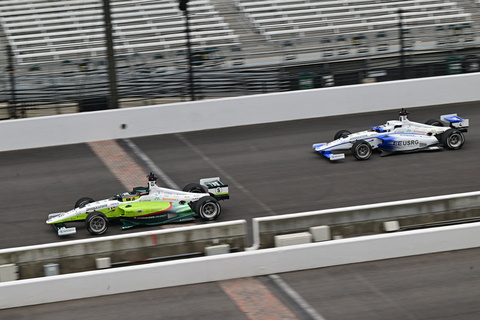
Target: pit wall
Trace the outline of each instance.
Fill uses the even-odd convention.
[[[0,291],[2,295],[0,302],[0,309],[115,294],[160,288],[246,277],[257,276],[362,262],[480,247],[480,222],[455,226],[410,231],[399,233],[377,235],[284,247],[250,251],[150,264],[138,266],[101,270],[0,283]]]
[[[480,101],[480,91],[477,86],[480,81],[480,73],[467,74],[347,86],[238,97],[122,109],[40,117],[34,118],[0,121],[0,136],[9,138],[0,139],[0,151],[16,150],[116,139],[192,131],[293,120],[377,111],[465,102]]]
[[[332,237],[347,237],[378,233],[384,232],[383,227],[383,222],[390,221],[399,221],[401,227],[412,227],[418,225],[467,219],[480,217],[480,191],[466,193],[398,201],[316,211],[267,217],[253,218],[253,230],[254,242],[253,249],[273,247],[275,242],[274,237],[280,235],[308,231],[310,227],[326,225],[331,228]]]
[[[161,261],[160,257],[166,259],[173,256],[203,255],[206,246],[227,245],[231,248],[240,251],[244,251],[246,232],[246,220],[241,220],[226,222],[220,222],[212,224],[183,227],[122,235],[55,243],[0,250],[0,265],[14,264],[18,266],[20,279],[25,279],[44,276],[44,265],[58,264],[60,274],[88,271],[96,269],[96,259],[107,257],[111,259],[112,264],[133,261],[143,261],[149,259],[155,259]]]

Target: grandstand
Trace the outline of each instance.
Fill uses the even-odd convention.
[[[413,0],[397,1],[375,0],[189,0],[189,7],[192,42],[194,49],[227,47],[230,52],[232,47],[244,46],[255,52],[275,54],[290,42],[289,51],[313,47],[322,50],[361,44],[370,44],[368,50],[363,49],[362,53],[377,51],[371,44],[379,41],[386,42],[398,39],[398,9],[402,8],[405,32],[415,39],[415,45],[421,47],[423,42],[429,43],[449,35],[465,35],[472,43],[475,39],[472,35],[477,33],[474,16],[478,16],[478,3],[467,4],[448,0]],[[44,62],[84,59],[96,59],[105,56],[105,41],[102,0],[65,0],[59,1],[37,0],[1,0],[0,5],[0,19],[4,35],[13,49],[18,64],[36,64]],[[185,48],[185,17],[179,9],[177,0],[111,0],[113,28],[116,54],[122,56],[138,54],[147,55],[163,54],[167,56]],[[349,50],[343,50],[343,55],[354,53]]]
[[[401,49],[411,64],[423,62],[439,63],[457,52],[476,55],[480,36],[480,0],[232,0],[189,0],[188,5],[193,61],[197,73],[199,90],[206,96],[268,92],[272,90],[289,90],[295,87],[288,78],[284,83],[286,75],[316,68],[317,72],[363,72],[362,68],[398,68],[398,57]],[[26,103],[34,97],[43,104],[56,99],[65,102],[78,100],[89,94],[103,95],[107,92],[105,36],[102,0],[1,0],[0,5],[0,69],[7,70],[6,46],[10,45],[13,53],[17,80],[20,84],[17,99]],[[120,94],[121,99],[154,99],[184,95],[187,64],[186,50],[185,15],[178,7],[178,0],[111,0],[112,25]],[[8,76],[0,80],[0,103],[9,99]],[[353,81],[335,81],[335,85],[357,83],[363,75],[353,75]],[[246,76],[254,74],[258,82],[252,86]],[[240,86],[235,79],[242,79]],[[400,44],[400,33],[404,40]],[[428,75],[440,74],[436,71]]]
[[[1,0],[0,5],[0,12],[3,30],[14,51],[18,63],[36,63],[85,58],[94,58],[104,56],[105,37],[102,0],[65,0],[59,1],[37,0]],[[178,2],[171,0],[145,1],[125,1],[113,0],[111,4],[115,49],[118,55],[156,53],[184,48],[186,41],[184,31],[184,17],[178,7]],[[219,14],[209,0],[193,0],[188,3],[191,17],[191,33],[193,46],[200,47],[218,46],[238,43],[238,37]]]

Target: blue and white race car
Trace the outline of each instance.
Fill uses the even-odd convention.
[[[397,152],[414,152],[426,150],[440,150],[444,147],[453,150],[457,150],[461,148],[465,142],[465,138],[463,133],[467,131],[469,124],[469,120],[460,118],[455,114],[441,115],[440,120],[432,119],[425,122],[425,124],[411,121],[407,118],[408,112],[404,109],[401,110],[399,120],[393,120],[387,121],[384,125],[374,126],[369,130],[356,133],[352,133],[346,130],[342,130],[336,133],[334,137],[334,141],[327,143],[317,143],[313,144],[313,149],[331,160],[337,160],[346,158],[344,153],[333,153],[334,151],[351,149],[352,154],[359,160],[365,160],[369,159],[374,149],[379,149],[382,157]]]

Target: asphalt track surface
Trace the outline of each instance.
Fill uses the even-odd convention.
[[[347,158],[333,163],[311,149],[313,143],[331,141],[338,130],[360,131],[398,117],[399,110],[333,117],[130,139],[148,158],[179,186],[207,177],[220,176],[222,181],[229,184],[231,199],[222,203],[222,214],[217,221],[245,219],[250,223],[252,218],[273,215],[466,192],[479,190],[478,150],[480,130],[476,125],[480,119],[479,102],[409,109],[409,120],[421,122],[452,112],[471,120],[464,147],[458,151],[447,150],[394,155],[383,157],[376,153],[367,161],[357,161],[347,152]],[[280,276],[325,319],[478,319],[479,266],[478,249],[464,251],[359,264],[284,274]],[[44,224],[48,213],[70,210],[78,198],[86,196],[101,200],[126,189],[87,144],[74,145],[6,152],[0,153],[0,187],[4,201],[1,208],[0,248],[7,248],[91,237],[82,224],[77,224],[77,235],[59,239],[52,227]],[[64,316],[99,319],[129,319],[136,315],[155,319],[262,319],[251,317],[221,290],[218,283],[188,286],[0,311],[0,318],[29,318],[33,313],[40,319],[60,319]],[[285,293],[267,277],[260,279],[301,319],[309,319],[304,310],[284,297]],[[120,144],[145,172],[138,173],[144,177],[151,169],[120,139]],[[120,232],[120,226],[112,225],[106,235],[152,230],[160,227],[140,227]]]

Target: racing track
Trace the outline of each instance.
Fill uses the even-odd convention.
[[[476,102],[459,105],[439,106],[410,109],[410,120],[422,122],[451,112],[470,120],[471,127],[466,135],[466,143],[460,151],[425,152],[381,157],[376,152],[368,161],[360,162],[348,153],[345,160],[331,162],[311,149],[313,142],[330,141],[338,130],[345,129],[356,132],[398,117],[398,110],[383,112],[314,119],[177,134],[137,138],[131,140],[179,187],[204,177],[219,176],[230,188],[231,200],[222,203],[223,211],[219,221],[242,219],[249,221],[254,217],[441,195],[479,190],[478,156],[480,111]],[[82,224],[77,224],[77,235],[59,239],[52,228],[45,224],[47,213],[69,210],[79,197],[88,196],[97,199],[106,198],[125,189],[121,183],[106,167],[87,144],[74,145],[0,153],[0,186],[3,198],[0,229],[0,248],[5,248],[85,238],[90,236]],[[439,274],[438,282],[448,278],[457,279],[457,269],[445,267],[453,260],[427,257],[403,258],[400,264],[384,261],[365,264],[367,269],[394,268],[398,273],[393,272],[378,280],[382,283],[392,281],[392,287],[401,284],[400,274],[409,274],[411,268],[421,270],[423,264],[432,269],[426,273]],[[224,296],[218,296],[218,287],[213,283],[196,287],[172,288],[155,293],[161,297],[199,290],[197,303],[220,304],[227,310],[234,308],[228,316],[217,318],[246,319]],[[362,301],[363,290],[373,293],[395,306],[394,298],[360,276],[355,275],[355,280],[364,283],[351,293]],[[478,251],[468,250],[460,253],[465,264],[465,273],[478,269]],[[337,281],[327,270],[298,273],[299,280],[315,277],[321,284],[324,280]],[[142,178],[151,170],[123,141],[117,141],[143,169]],[[87,304],[97,308],[114,298],[105,298],[76,303],[74,309],[79,310]],[[327,269],[337,275],[356,267],[354,265]],[[111,225],[107,235],[120,234],[119,225]],[[419,319],[418,313],[407,313],[397,319]],[[365,299],[365,308],[375,308],[374,300]],[[454,295],[448,287],[441,287],[445,290],[440,296]],[[339,310],[351,303],[346,299],[339,302]],[[425,295],[434,295],[433,287],[427,285]],[[466,280],[459,290],[472,289]],[[122,232],[135,232],[151,229],[146,227]],[[159,309],[151,308],[150,316],[158,314]],[[452,313],[457,315],[461,312],[453,305]],[[478,281],[472,293],[478,296]],[[296,275],[285,277],[294,283]],[[418,276],[419,287],[426,280]],[[340,276],[339,282],[351,281]],[[203,290],[212,294],[202,296]],[[205,318],[216,319],[210,314]],[[459,294],[458,299],[467,299]],[[176,307],[183,308],[179,301]],[[172,299],[165,299],[173,304]]]
[[[131,139],[147,157],[180,187],[205,177],[220,176],[223,182],[229,184],[231,199],[222,203],[222,214],[218,221],[242,219],[249,221],[255,217],[424,197],[479,190],[478,154],[480,111],[476,102],[461,105],[410,109],[410,120],[423,122],[431,118],[439,118],[440,114],[455,113],[469,119],[471,124],[464,147],[458,151],[449,150],[395,155],[381,157],[375,152],[368,161],[357,161],[348,152],[345,160],[331,162],[311,149],[313,142],[330,141],[338,130],[345,129],[356,132],[398,117],[398,110],[383,112],[297,121]],[[87,144],[73,145],[6,152],[0,153],[0,188],[3,198],[0,229],[0,248],[5,248],[62,241],[45,222],[47,214],[71,209],[78,198],[88,196],[99,200],[127,190],[97,156]],[[136,173],[140,182],[151,169],[120,139],[119,144],[144,171]],[[78,233],[67,240],[90,237],[82,223],[76,223]],[[118,225],[111,225],[108,235],[121,233]],[[135,232],[150,229],[141,227],[122,232]],[[120,168],[119,172],[129,173],[129,166]]]

